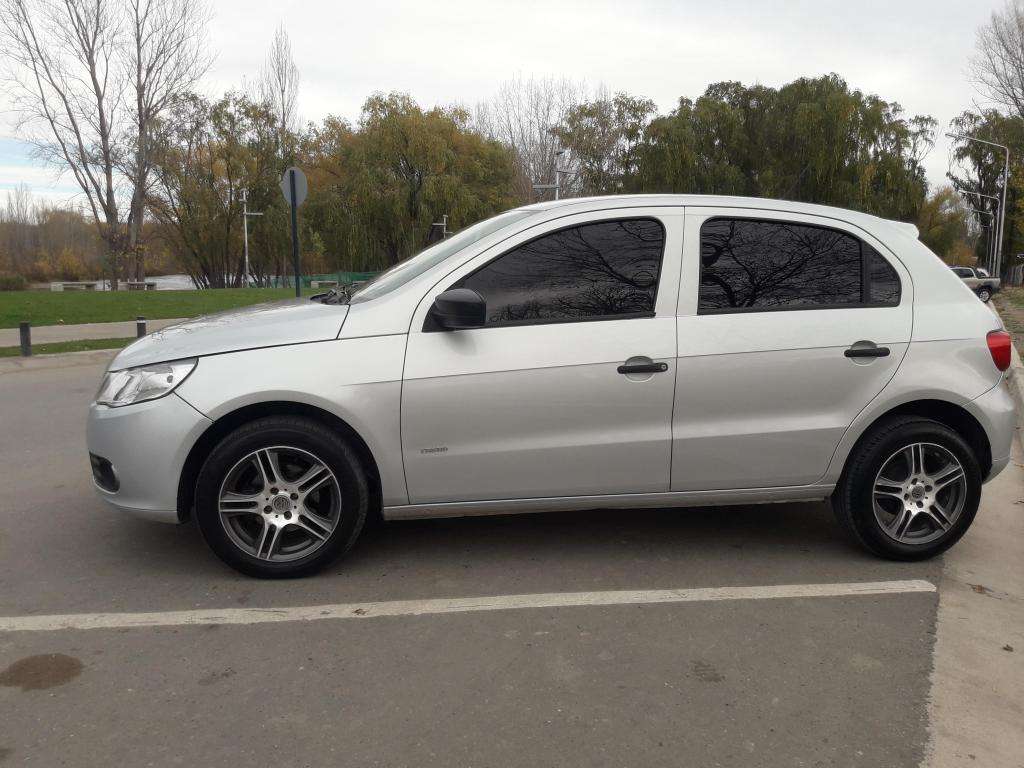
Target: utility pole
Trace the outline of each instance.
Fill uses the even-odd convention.
[[[555,151],[554,173],[555,183],[551,184],[532,184],[532,188],[536,192],[547,190],[554,190],[554,200],[560,200],[561,184],[560,174],[569,174],[573,172],[568,169],[563,169],[559,168],[559,158],[567,152],[566,148]]]
[[[1009,176],[1009,165],[1010,157],[1009,148],[1005,145],[977,138],[964,134],[947,133],[946,137],[967,141],[972,141],[1001,149],[1005,152],[1005,157],[998,224],[997,241],[997,251],[994,275],[999,278],[1003,259],[1003,241],[1005,229],[1006,199]]]
[[[447,228],[448,215],[443,213],[441,222],[434,222],[430,225],[433,227],[440,227],[442,234],[442,239],[446,239],[449,235],[453,234]]]
[[[243,214],[244,256],[244,285],[248,288],[250,281],[250,267],[249,256],[248,233],[247,223],[250,216],[262,216],[263,212],[250,212],[247,208],[247,189],[242,189]]]

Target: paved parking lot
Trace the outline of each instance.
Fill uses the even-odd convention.
[[[1021,597],[992,582],[952,591],[949,641],[936,618],[948,584],[967,584],[975,564],[953,558],[960,548],[978,560],[977,572],[1012,573],[1021,561],[986,565],[975,531],[944,561],[900,565],[875,559],[845,544],[824,504],[685,510],[615,511],[396,523],[372,531],[348,558],[315,579],[262,583],[230,572],[207,551],[194,526],[169,527],[123,518],[94,499],[84,450],[84,413],[104,365],[0,372],[0,740],[0,765],[108,765],[599,766],[897,766],[975,764],[956,738],[979,713],[944,677],[965,651],[955,641],[980,609],[994,628],[967,649],[979,657],[973,679],[1008,719],[1007,748],[1022,737],[1000,687],[1021,678]],[[196,612],[586,592],[569,605],[303,621],[230,623],[211,618],[189,625]],[[161,627],[24,631],[1,626],[6,618],[142,612],[172,617]],[[649,602],[649,591],[765,586],[747,599]],[[1024,495],[1022,470],[1014,465],[987,496],[976,528]],[[840,596],[777,597],[778,585],[827,585]],[[846,596],[841,585],[895,582],[890,594]],[[635,599],[606,606],[608,592],[633,591]],[[929,756],[929,740],[940,729],[944,754]],[[947,647],[948,657],[935,657],[936,632]],[[909,591],[898,584],[924,581],[930,588]]]

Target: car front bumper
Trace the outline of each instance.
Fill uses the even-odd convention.
[[[118,510],[156,521],[174,523],[180,522],[177,506],[179,478],[189,451],[211,422],[204,416],[175,394],[171,393],[156,400],[115,408],[94,404],[90,406],[87,424],[87,441],[92,460],[96,491],[101,498]]]

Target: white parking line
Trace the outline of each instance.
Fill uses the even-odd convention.
[[[203,625],[218,625],[375,618],[387,616],[413,616],[516,609],[702,602],[741,600],[844,597],[936,592],[935,584],[922,580],[874,582],[753,586],[654,590],[550,593],[391,601],[276,608],[241,608],[135,613],[101,613],[0,617],[0,632],[69,630],[74,629],[111,629]]]

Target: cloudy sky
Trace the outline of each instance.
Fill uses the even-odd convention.
[[[926,162],[930,182],[941,183],[948,166],[949,142],[941,136],[951,118],[980,99],[966,73],[977,29],[1004,0],[636,0],[573,2],[565,0],[490,2],[306,0],[302,2],[255,0],[212,0],[214,16],[209,33],[217,59],[203,87],[212,95],[252,79],[262,63],[275,28],[282,22],[287,28],[302,77],[299,110],[303,120],[315,120],[332,113],[355,119],[366,96],[375,91],[406,91],[423,105],[457,102],[470,106],[491,96],[502,81],[514,76],[558,76],[652,98],[664,113],[682,96],[697,97],[711,81],[732,80],[778,86],[797,77],[838,72],[854,87],[902,104],[908,114],[928,113],[940,121],[940,139]],[[34,165],[13,131],[9,117],[0,124],[0,193],[23,181],[39,196],[66,200],[74,191],[70,180]]]

